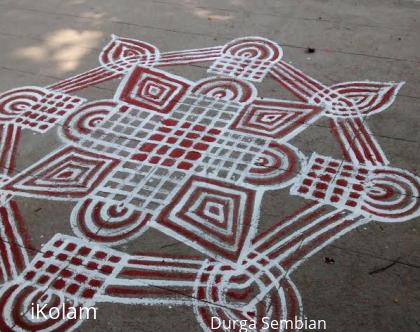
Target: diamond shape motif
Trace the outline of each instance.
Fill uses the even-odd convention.
[[[32,167],[19,174],[3,185],[2,189],[15,193],[19,193],[23,196],[38,197],[44,197],[52,199],[66,198],[66,199],[82,197],[91,192],[107,173],[115,167],[118,162],[114,159],[107,159],[102,156],[78,149],[71,146],[54,153],[41,160]]]
[[[213,197],[214,201],[211,201],[212,197],[210,197],[202,202],[202,206],[200,210],[205,217],[217,224],[224,224],[227,219],[227,215],[232,207],[232,200],[227,200],[223,201],[216,198],[218,197]]]
[[[219,259],[236,262],[242,250],[249,242],[253,235],[253,210],[255,206],[255,191],[235,185],[228,185],[224,182],[193,176],[185,184],[174,198],[170,205],[166,207],[158,218],[159,230],[204,253]]]
[[[234,129],[244,132],[249,133],[276,138],[281,138],[285,141],[291,139],[318,118],[321,114],[321,109],[315,106],[304,103],[280,100],[272,99],[266,99],[262,100],[255,100],[251,105],[244,109],[238,117],[233,125]]]
[[[180,77],[169,73],[154,69],[150,69],[137,65],[121,84],[116,94],[115,98],[135,106],[161,113],[169,113],[176,105],[179,100],[183,97],[190,85],[187,81]]]
[[[235,203],[232,198],[226,197],[222,197],[209,193],[202,192],[199,199],[189,206],[189,211],[185,214],[193,220],[194,218],[199,219],[205,225],[225,235],[229,235],[232,231],[232,225],[227,222],[232,218],[232,214],[235,208]]]

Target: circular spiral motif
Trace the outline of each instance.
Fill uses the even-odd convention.
[[[272,41],[264,38],[258,37],[246,37],[236,39],[225,45],[222,51],[222,53],[226,54],[233,57],[238,57],[250,59],[254,60],[267,61],[278,61],[282,58],[283,52],[280,46]]]
[[[271,142],[269,147],[257,160],[253,167],[249,171],[249,175],[244,179],[247,183],[259,186],[271,186],[277,188],[282,188],[288,186],[297,175],[305,158],[296,148],[288,144],[280,144],[275,142]]]
[[[214,77],[204,79],[197,82],[192,91],[193,93],[200,94],[210,97],[215,98],[236,102],[243,103],[249,102],[256,98],[257,92],[255,88],[251,83],[241,80],[230,78],[224,78]]]
[[[76,309],[83,305],[66,298],[61,294],[55,293],[48,290],[44,290],[23,284],[12,284],[7,287],[3,288],[0,298],[0,308],[1,312],[0,319],[0,323],[1,331],[5,332],[26,331],[64,331],[73,329],[83,321],[80,317],[73,319],[67,319],[67,315],[70,306]],[[33,317],[31,310],[32,307],[36,307],[37,304],[41,307],[46,306],[43,312],[48,312],[50,308],[58,308],[60,313],[58,318],[54,318],[48,315],[45,319],[42,314],[37,317]],[[66,318],[63,320],[63,313]]]
[[[103,121],[106,117],[117,105],[117,103],[111,100],[101,100],[86,104],[68,117],[64,123],[61,129],[61,134],[64,139],[76,142],[80,141],[84,137],[92,132],[99,123]]]
[[[402,222],[420,216],[420,202],[418,198],[420,193],[420,179],[409,173],[402,170],[387,168],[378,168],[373,171],[373,176],[370,182],[370,186],[363,204],[362,209],[370,215],[376,220],[386,222]]]
[[[135,237],[140,236],[148,227],[151,216],[148,214],[144,214],[132,208],[124,206],[120,206],[94,199],[89,198],[84,200],[79,201],[72,212],[71,221],[73,230],[78,236],[109,245],[115,245],[124,243]]]
[[[37,104],[38,102],[42,100],[46,93],[42,89],[38,89],[31,87],[24,87],[11,90],[1,95],[0,96],[0,121],[6,121],[14,118],[18,115],[20,115],[26,110],[31,108]]]

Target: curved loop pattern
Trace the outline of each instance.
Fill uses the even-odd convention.
[[[112,35],[112,40],[102,51],[99,58],[101,65],[110,70],[119,73],[124,73],[135,65],[140,64],[151,67],[159,59],[159,50],[154,46],[148,43],[134,39],[124,38]]]
[[[0,308],[1,312],[0,319],[0,324],[1,330],[5,332],[28,331],[48,331],[55,332],[72,330],[83,322],[83,317],[78,317],[74,319],[67,318],[72,317],[69,311],[71,307],[77,309],[83,305],[67,298],[61,294],[31,286],[24,284],[12,284],[7,287],[4,287],[0,296]],[[55,317],[52,315],[39,315],[39,317],[32,317],[31,308],[38,305],[44,307],[43,312],[47,313],[52,308],[57,308],[53,312],[59,312],[59,316]]]
[[[370,181],[365,200],[362,206],[362,210],[372,215],[373,219],[384,222],[400,222],[409,220],[420,216],[420,180],[416,177],[408,172],[399,169],[391,168],[377,168],[372,171],[372,177]]]
[[[109,245],[115,245],[124,243],[131,239],[139,236],[144,233],[148,226],[151,216],[148,214],[144,214],[132,208],[120,206],[110,203],[106,203],[98,199],[87,198],[78,202],[72,212],[71,218],[71,222],[73,230],[79,237],[90,239],[96,242],[100,242]]]
[[[248,326],[249,330],[256,331],[280,331],[276,329],[266,329],[263,320],[264,316],[268,321],[292,319],[301,315],[301,300],[296,288],[292,282],[286,275],[285,271],[278,266],[277,268],[279,275],[275,276],[267,270],[258,265],[247,268],[242,267],[239,271],[228,265],[217,263],[207,262],[197,277],[193,297],[199,300],[194,301],[194,310],[198,321],[204,331],[230,332],[239,330],[241,326],[232,326],[232,321],[246,321],[250,324],[255,323],[254,326]],[[219,323],[216,329],[212,321],[215,317]],[[277,287],[272,287],[275,280],[279,280]]]
[[[281,144],[274,142],[272,142],[264,153],[257,160],[254,167],[249,170],[249,175],[244,179],[247,183],[259,186],[266,186],[277,189],[287,187],[297,175],[305,158],[295,147],[289,144]]]
[[[238,57],[255,60],[266,61],[279,61],[282,57],[283,53],[282,49],[279,45],[268,39],[259,37],[246,37],[236,39],[226,44],[222,50],[222,53],[234,57]]]
[[[74,142],[78,142],[84,137],[92,132],[97,126],[100,123],[117,107],[117,103],[111,100],[100,100],[88,103],[79,109],[67,118],[61,130],[61,134],[64,139]]]
[[[218,98],[225,100],[230,101],[241,103],[246,103],[251,101],[255,99],[257,95],[257,91],[255,87],[250,83],[242,80],[238,80],[233,78],[228,78],[215,77],[211,78],[208,78],[198,81],[192,90],[193,93],[205,95],[209,97]]]
[[[319,91],[312,96],[309,102],[320,106],[325,110],[324,115],[335,118],[350,118],[367,116],[384,111],[393,103],[398,92],[404,83],[361,82],[347,82],[334,85]]]
[[[13,89],[6,92],[0,95],[0,121],[7,121],[13,119],[34,106],[43,99],[46,94],[44,90],[40,88],[32,87],[23,87],[21,88]]]

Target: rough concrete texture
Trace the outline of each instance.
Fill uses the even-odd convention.
[[[74,329],[78,331],[212,331],[200,317],[220,316],[250,318],[255,310],[277,319],[287,319],[294,312],[310,319],[326,321],[328,332],[420,331],[420,298],[419,137],[420,61],[419,53],[420,5],[419,0],[212,0],[121,0],[117,1],[99,0],[0,0],[1,175],[0,240],[1,260],[0,331],[62,331]],[[92,176],[101,180],[68,190],[67,184],[79,181],[90,166],[82,165],[80,157],[71,157],[70,172],[53,163],[71,145],[86,154],[80,144],[104,123],[105,112],[89,124],[90,128],[68,127],[68,133],[84,135],[79,141],[64,140],[62,133],[70,124],[64,115],[47,132],[19,129],[21,125],[5,115],[8,102],[3,92],[22,86],[46,87],[99,66],[98,58],[103,48],[110,43],[112,35],[148,42],[159,49],[162,57],[167,52],[223,46],[236,38],[255,36],[266,38],[281,46],[284,58],[272,61],[280,72],[289,66],[299,71],[299,78],[288,79],[267,74],[261,82],[253,82],[261,102],[273,99],[298,101],[314,109],[316,116],[311,120],[296,120],[298,130],[288,140],[263,134],[257,129],[240,132],[245,140],[259,138],[262,144],[280,143],[280,164],[258,165],[271,162],[256,153],[249,164],[260,170],[286,167],[283,181],[272,177],[260,187],[247,182],[221,181],[210,171],[201,174],[205,198],[201,207],[190,200],[201,200],[199,193],[182,202],[195,185],[185,182],[178,197],[164,200],[151,213],[151,219],[126,236],[111,241],[108,237],[121,219],[127,229],[138,224],[146,212],[133,209],[134,221],[107,209],[120,203],[117,196],[107,206],[87,204],[87,212],[79,204],[98,198],[96,188],[105,185],[113,166],[109,166],[100,177],[96,170]],[[372,178],[362,181],[362,198],[356,198],[357,208],[341,201],[336,205],[320,196],[306,197],[302,192],[291,195],[291,186],[298,190],[313,152],[338,160],[340,171],[346,165],[365,167]],[[101,257],[97,266],[75,263],[76,251],[62,259],[57,249],[38,267],[36,261],[50,250],[48,242],[58,233],[69,235],[78,246],[116,250],[122,261],[136,258],[137,262],[116,263],[113,272],[101,272]],[[346,113],[359,106],[344,106],[344,116],[330,115],[327,107],[337,107],[324,100],[318,101],[305,90],[312,77],[322,85],[321,89],[345,82],[380,82],[379,92],[374,96],[377,87],[354,85],[364,91],[341,91],[347,99],[336,99],[337,103],[353,100],[368,106],[350,116]],[[77,322],[62,320],[33,321],[30,316],[30,302],[62,305],[64,299],[75,305],[96,305],[98,318]],[[90,101],[111,100],[129,72],[126,68],[112,79],[61,91]],[[192,82],[211,76],[222,77],[220,73],[210,74],[206,71],[220,54],[221,47],[203,61],[178,63],[158,68]],[[70,276],[64,285],[60,284],[62,273],[68,270],[103,282],[94,295],[72,294]],[[234,258],[214,247],[211,227],[221,227],[236,240],[243,235],[244,243],[237,248],[226,239],[224,245],[234,251]],[[198,227],[194,235],[187,237],[173,225],[184,221],[189,212]],[[308,204],[317,204],[315,216],[301,218],[282,231],[288,217],[308,208]],[[117,163],[126,158],[99,146],[92,158]],[[27,277],[28,271],[46,272],[48,262],[57,267],[46,282]],[[271,241],[268,247],[281,249],[277,256],[258,247],[265,237]],[[334,135],[333,128],[347,127],[350,136]],[[30,169],[34,165],[53,165],[51,169],[37,172]],[[338,212],[337,220],[322,223],[322,218]],[[160,225],[176,217],[180,218],[165,229]],[[266,121],[279,121],[274,110]],[[121,178],[119,190],[131,190],[122,188],[130,182]],[[192,176],[194,171],[180,167],[181,173]],[[341,176],[336,171],[326,189]],[[284,145],[301,152],[284,153]],[[304,81],[293,93],[293,82]],[[127,169],[135,174],[139,169],[130,164]],[[131,137],[124,144],[140,144]],[[249,255],[256,252],[260,255],[258,262]],[[115,135],[125,135],[124,129],[117,129]],[[21,187],[20,173],[28,185]],[[49,153],[54,153],[52,160],[44,161]],[[292,126],[293,120],[286,120],[284,126]],[[255,299],[258,305],[245,307]],[[157,261],[150,264],[152,252]],[[243,298],[235,299],[229,290]],[[91,225],[96,221],[103,221],[102,225]],[[361,139],[369,140],[363,148]],[[363,157],[353,157],[360,150]]]

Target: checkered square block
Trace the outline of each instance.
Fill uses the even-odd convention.
[[[29,282],[42,288],[54,289],[55,291],[64,293],[68,298],[89,300],[102,291],[105,286],[106,282],[110,280],[117,275],[126,260],[125,255],[115,251],[88,244],[73,237],[66,236],[61,234],[56,234],[43,248],[43,252],[38,254],[22,274],[24,282]]]
[[[275,63],[271,61],[256,60],[233,56],[225,55],[214,62],[209,69],[208,72],[213,74],[229,76],[233,77],[252,81],[261,82],[272,67]]]
[[[259,37],[246,37],[233,40],[225,45],[222,50],[220,57],[216,59],[207,72],[219,75],[224,75],[252,81],[261,82],[269,72],[272,67],[281,59],[283,52],[280,46],[276,43],[267,39]]]
[[[301,176],[291,189],[291,194],[299,196],[343,208],[354,209],[360,209],[366,197],[368,187],[372,174],[368,168],[362,165],[357,165],[327,157],[314,153],[303,171]]]
[[[43,88],[31,86],[12,90],[0,95],[0,121],[5,122],[12,123],[20,127],[43,133],[47,131],[63,118],[77,109],[85,100],[81,98]]]

